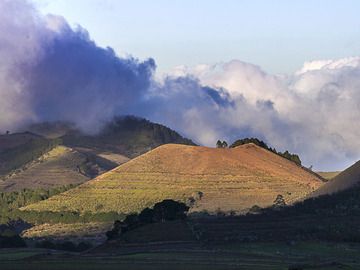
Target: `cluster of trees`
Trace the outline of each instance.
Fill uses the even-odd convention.
[[[218,140],[216,144],[216,147],[219,148],[227,148],[228,146],[227,142],[225,141]]]
[[[108,239],[113,239],[128,231],[144,225],[156,222],[162,222],[181,219],[185,219],[189,208],[186,204],[168,199],[161,202],[155,204],[153,208],[146,208],[142,210],[139,214],[133,214],[127,215],[123,221],[117,220],[114,223],[112,230],[107,232],[106,235]]]
[[[47,199],[55,195],[66,191],[75,187],[77,185],[71,184],[69,185],[61,186],[47,190],[43,189],[33,189],[35,190],[28,189],[24,189],[20,191],[6,192],[0,192],[0,223],[6,223],[12,220],[20,218],[22,212],[17,209],[19,208],[36,202]]]
[[[242,145],[252,143],[263,148],[281,156],[289,160],[294,162],[298,165],[301,166],[301,161],[300,157],[296,154],[293,154],[288,151],[287,150],[283,152],[279,152],[274,148],[269,147],[265,142],[256,138],[243,138],[245,139],[240,139],[235,141],[234,143],[230,145],[230,148],[233,148]]]
[[[86,212],[82,214],[72,211],[58,211],[60,212],[44,211],[40,212],[34,211],[20,211],[19,208],[43,200],[47,199],[55,195],[66,191],[75,187],[75,184],[72,184],[64,186],[58,187],[47,190],[43,189],[24,189],[20,191],[8,192],[0,192],[0,224],[6,224],[13,220],[23,220],[32,224],[47,223],[69,223],[82,222],[84,223],[93,221],[106,222],[111,222],[117,219],[123,219],[125,215],[114,212],[104,212],[96,213]]]

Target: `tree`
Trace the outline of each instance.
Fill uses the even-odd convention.
[[[228,146],[227,142],[225,141],[218,140],[216,144],[216,147],[219,148],[227,148]]]
[[[189,209],[189,208],[186,204],[168,199],[154,205],[153,209],[154,211],[154,217],[155,221],[159,221],[162,222],[170,220],[183,219],[186,217],[186,214]]]
[[[281,207],[286,206],[286,203],[284,197],[280,194],[279,194],[274,201],[274,206],[277,207]]]
[[[123,222],[130,228],[134,228],[137,227],[137,226],[139,222],[139,216],[136,214],[131,214],[127,215]]]
[[[154,210],[149,208],[146,208],[142,210],[138,217],[138,221],[143,224],[145,224],[152,223],[154,218]]]

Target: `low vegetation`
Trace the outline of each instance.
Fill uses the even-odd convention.
[[[63,186],[47,190],[43,189],[34,189],[36,190],[28,189],[24,189],[20,191],[8,192],[0,192],[0,223],[7,223],[12,220],[18,219],[18,218],[22,217],[22,213],[18,209],[29,204],[41,201],[63,192],[75,187],[77,185],[69,184],[71,185]]]

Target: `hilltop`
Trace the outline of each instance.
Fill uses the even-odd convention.
[[[25,207],[24,210],[47,211],[56,211],[101,212],[114,211],[122,213],[128,213],[135,212],[168,198],[185,201],[193,206],[192,211],[242,211],[248,209],[256,204],[262,207],[272,205],[277,195],[281,194],[287,203],[291,203],[304,197],[322,184],[321,179],[292,162],[274,153],[253,144],[242,145],[234,148],[223,149],[172,144],[166,144],[146,153],[78,187],[44,201]]]

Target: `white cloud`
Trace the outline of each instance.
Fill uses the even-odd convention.
[[[360,122],[356,120],[360,114],[360,56],[342,59],[310,62],[304,64],[304,67],[294,74],[282,77],[266,73],[258,66],[236,60],[211,66],[203,65],[192,68],[178,67],[173,74],[190,75],[197,78],[201,84],[225,91],[229,96],[233,106],[225,108],[219,108],[212,114],[208,113],[201,118],[202,125],[199,136],[195,134],[193,129],[188,133],[204,143],[209,141],[201,139],[208,130],[204,128],[204,123],[208,122],[208,126],[216,125],[221,127],[215,135],[224,138],[232,139],[250,134],[264,139],[274,146],[282,150],[287,149],[301,154],[306,164],[314,164],[317,168],[328,169],[338,169],[359,158],[360,146]]]
[[[1,0],[0,8],[0,130],[15,129],[33,121],[56,120],[73,121],[85,130],[95,132],[102,122],[110,119],[113,115],[130,113],[163,123],[202,144],[213,146],[217,139],[225,139],[230,142],[241,137],[257,136],[280,150],[288,150],[299,153],[307,165],[312,164],[321,169],[339,169],[359,158],[360,148],[360,66],[360,57],[306,62],[298,72],[284,76],[268,74],[258,66],[237,60],[213,65],[199,65],[195,67],[178,66],[174,71],[155,80],[153,76],[155,64],[152,59],[142,62],[133,57],[119,58],[111,48],[100,48],[90,38],[88,33],[80,27],[74,30],[69,26],[64,18],[57,16],[41,16],[29,2],[21,0]]]

